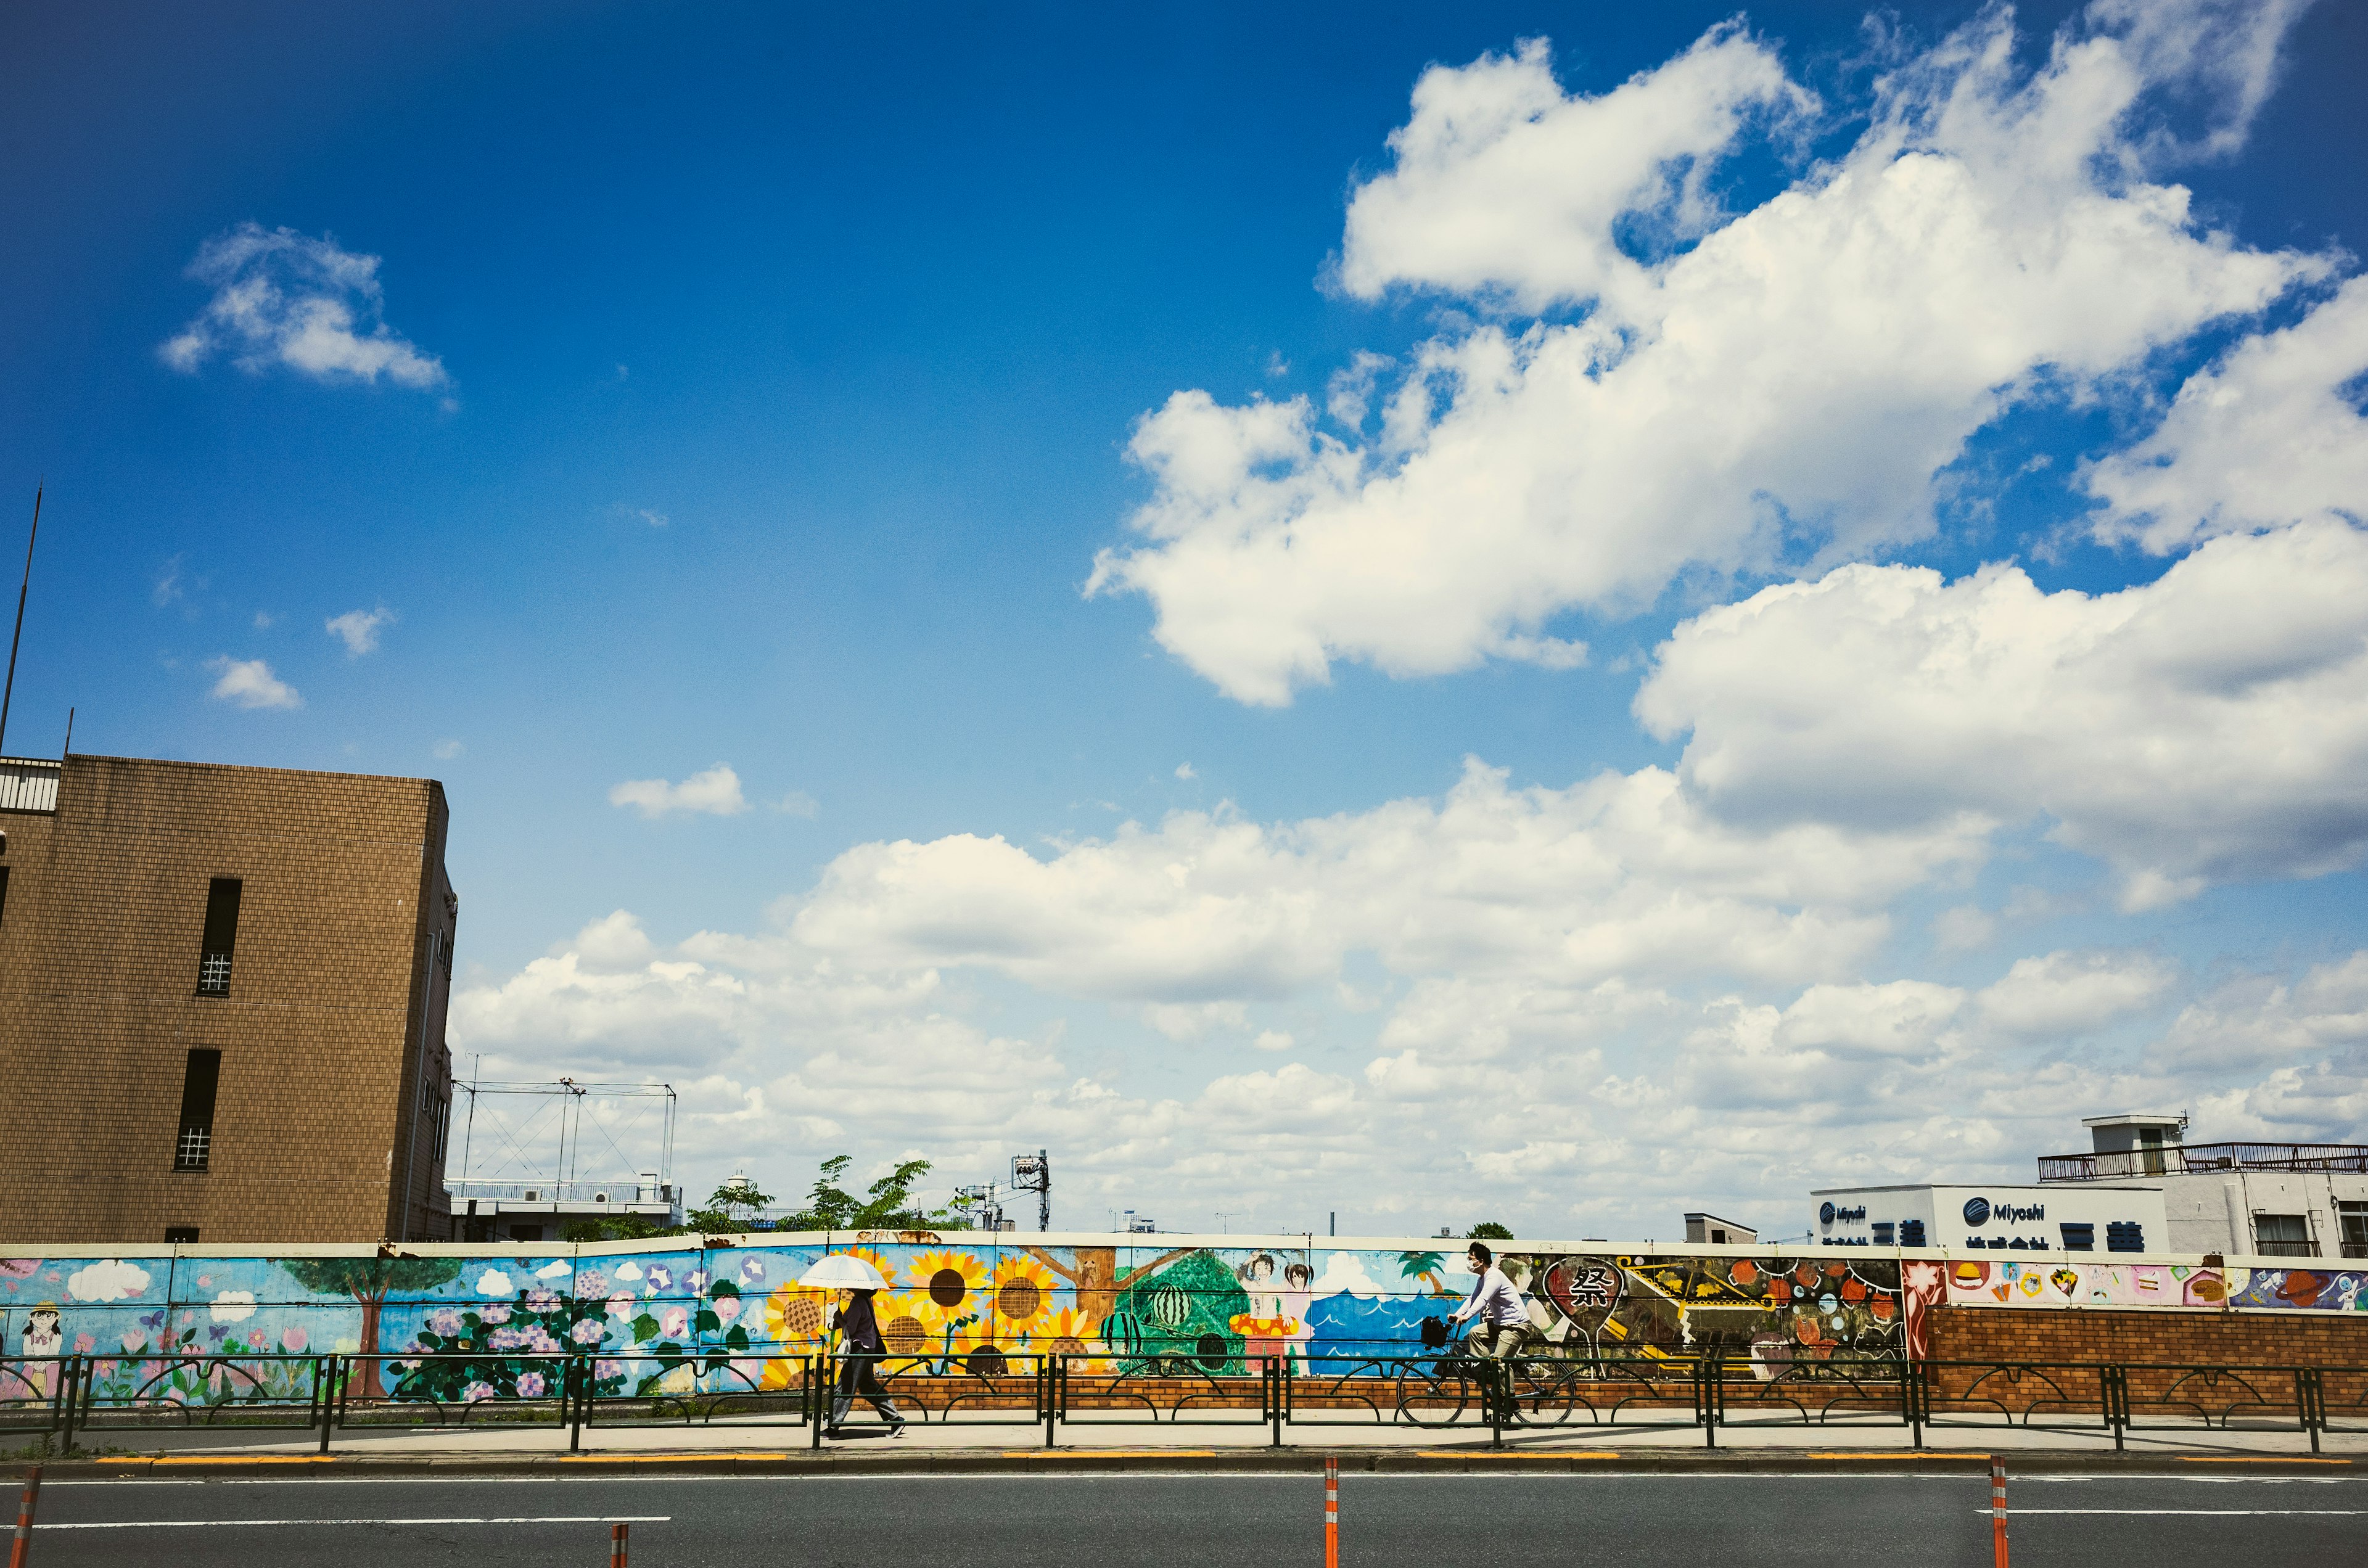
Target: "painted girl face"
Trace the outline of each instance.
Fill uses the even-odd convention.
[[[1274,1266],[1271,1258],[1261,1255],[1252,1262],[1253,1278],[1261,1282],[1269,1280],[1273,1277]]]

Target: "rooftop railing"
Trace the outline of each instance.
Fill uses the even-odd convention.
[[[2368,1174],[2368,1145],[2224,1142],[2117,1152],[2042,1156],[2038,1161],[2041,1182],[2075,1182],[2245,1170]]]

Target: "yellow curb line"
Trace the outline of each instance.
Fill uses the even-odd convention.
[[[1413,1452],[1416,1459],[1619,1459],[1623,1456],[1614,1448],[1562,1448],[1558,1449],[1543,1449],[1533,1454],[1500,1454],[1493,1449],[1474,1449],[1470,1448],[1419,1448]]]
[[[1046,1448],[1006,1448],[1003,1459],[1215,1459],[1218,1450],[1212,1448],[1062,1448],[1056,1450]]]
[[[595,1463],[633,1463],[653,1460],[786,1460],[791,1457],[788,1451],[757,1450],[656,1450],[649,1452],[612,1454],[568,1454],[553,1456],[563,1462]]]
[[[1058,1458],[1066,1459],[1094,1457],[1150,1458],[1155,1457],[1216,1457],[1215,1449],[1132,1449],[1079,1448],[1053,1450],[1043,1449],[1003,1450],[1002,1458]]]
[[[1811,1450],[1803,1456],[1809,1459],[1834,1460],[1917,1460],[1934,1459],[1987,1460],[1993,1456],[1987,1453],[1953,1450],[1929,1450],[1921,1452],[1893,1450],[1850,1451],[1822,1451]]]
[[[2226,1464],[2265,1463],[2294,1464],[2350,1465],[2355,1463],[2353,1460],[2341,1458],[2305,1457],[2278,1457],[2272,1456],[2252,1457],[2180,1456],[2184,1462]]]
[[[338,1462],[343,1456],[315,1455],[269,1456],[157,1456],[148,1461],[155,1465],[188,1464],[316,1464]]]

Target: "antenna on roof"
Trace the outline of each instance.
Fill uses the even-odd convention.
[[[44,484],[37,482],[37,493],[30,534],[28,538],[28,553],[12,643],[6,687],[0,688],[0,754],[5,754],[5,733],[8,707],[13,695],[13,681],[26,605],[34,543],[38,536],[38,523]]]

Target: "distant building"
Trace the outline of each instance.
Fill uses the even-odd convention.
[[[0,758],[0,1079],[8,1088],[0,1125],[0,1241],[56,1243],[444,1240],[452,1231],[442,1170],[451,1102],[444,1032],[458,906],[444,870],[448,805],[437,781],[74,755],[62,761]]]
[[[1758,1239],[1755,1229],[1707,1213],[1691,1212],[1684,1215],[1686,1240],[1690,1243],[1713,1244],[1754,1244]]]
[[[2368,1257],[2368,1145],[2231,1142],[2185,1145],[2188,1119],[2182,1115],[2127,1113],[2083,1119],[2094,1145],[2089,1153],[2046,1156],[2038,1160],[2040,1181],[2056,1190],[2077,1191],[2135,1176],[2162,1189],[2171,1251],[2256,1256]]]
[[[2162,1191],[2150,1184],[2102,1184],[2080,1190],[1996,1184],[1913,1184],[1817,1190],[1813,1236],[1821,1244],[2014,1251],[2130,1253],[2183,1250],[2173,1242],[2168,1244]]]
[[[450,1183],[453,1239],[469,1242],[538,1242],[564,1240],[568,1225],[636,1217],[659,1229],[683,1223],[684,1212],[679,1188],[662,1181],[657,1171],[645,1171],[634,1177],[609,1181],[501,1180],[455,1180]],[[778,1221],[760,1213],[736,1228],[756,1231],[774,1230]]]

